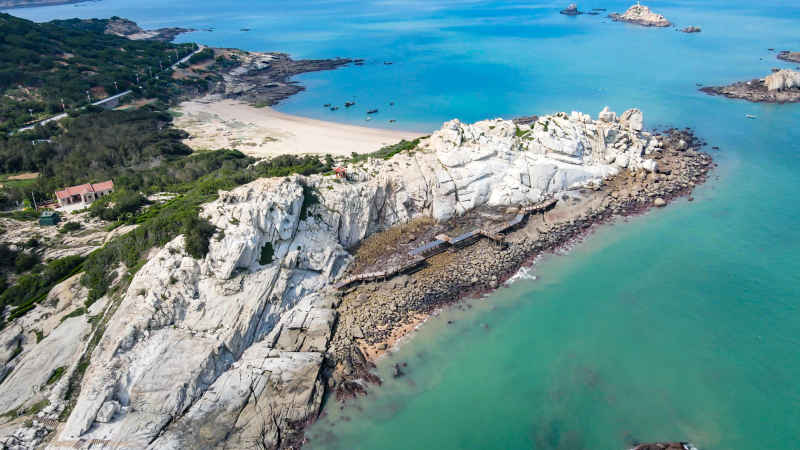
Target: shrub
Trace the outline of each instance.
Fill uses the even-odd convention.
[[[60,228],[59,232],[62,233],[67,233],[71,232],[76,231],[82,228],[82,227],[79,222],[75,222],[69,221],[71,222],[67,222]]]
[[[274,250],[271,242],[267,242],[261,249],[261,252],[259,262],[262,265],[266,265],[271,263],[273,259],[274,254]]]
[[[29,252],[20,252],[17,256],[15,260],[15,269],[17,273],[22,273],[32,269],[35,265],[39,263],[39,258],[36,254]]]
[[[188,254],[194,258],[199,259],[203,258],[208,252],[210,239],[216,231],[216,227],[206,220],[195,216],[185,223],[182,231],[185,237],[185,247]]]

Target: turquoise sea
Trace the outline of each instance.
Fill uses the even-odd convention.
[[[381,109],[369,126],[385,126],[430,131],[454,116],[466,121],[578,109],[595,115],[605,104],[619,112],[633,106],[644,110],[646,126],[691,127],[721,151],[709,150],[720,164],[709,182],[696,191],[694,203],[685,202],[601,228],[566,254],[545,257],[532,270],[537,279],[522,279],[485,298],[472,300],[429,321],[409,343],[379,365],[386,383],[344,407],[330,400],[323,418],[309,430],[310,449],[366,449],[622,449],[635,441],[690,440],[701,449],[800,449],[800,105],[760,105],[699,94],[695,83],[719,84],[766,75],[772,67],[790,67],[767,48],[800,50],[800,3],[784,1],[652,1],[647,4],[680,26],[697,25],[704,31],[693,35],[613,23],[601,16],[566,17],[557,13],[568,1],[404,0],[343,1],[103,0],[99,2],[12,11],[30,19],[124,16],[146,27],[178,26],[215,29],[181,36],[178,40],[263,51],[277,50],[308,58],[342,56],[366,58],[367,65],[299,76],[308,89],[279,106],[280,111],[363,125],[366,108]],[[623,11],[629,2],[595,0],[578,6]],[[357,100],[354,109],[330,112],[321,104]],[[406,376],[393,380],[389,370],[395,362],[407,362]]]

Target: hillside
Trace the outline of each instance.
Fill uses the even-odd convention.
[[[160,70],[196,48],[195,44],[174,44],[145,40],[132,40],[104,32],[109,20],[82,21],[77,19],[37,23],[0,13],[0,131],[8,131],[48,116],[77,108],[114,94],[132,89],[135,96],[156,97],[166,101],[182,81],[156,75]]]

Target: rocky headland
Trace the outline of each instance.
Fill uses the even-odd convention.
[[[641,444],[634,447],[630,450],[698,450],[695,446],[690,443],[686,442],[672,442],[670,443],[657,443]]]
[[[632,108],[619,116],[606,108],[595,118],[576,112],[541,116],[526,125],[498,119],[465,124],[453,119],[415,147],[385,159],[372,159],[346,166],[346,177],[320,175],[262,179],[223,193],[200,213],[218,228],[205,257],[197,260],[187,254],[182,236],[151,252],[147,263],[127,282],[122,267],[111,293],[91,304],[85,316],[73,314],[87,296],[75,276],[54,288],[42,306],[0,331],[4,380],[0,385],[0,407],[5,423],[1,428],[6,446],[65,448],[295,448],[303,442],[302,429],[317,417],[326,391],[345,397],[361,392],[378,379],[369,371],[375,359],[430,312],[470,294],[492,290],[531,259],[588,233],[594,224],[666,204],[703,182],[714,163],[700,149],[703,143],[687,130],[645,131],[642,112]],[[476,227],[491,228],[515,218],[523,207],[550,199],[558,201],[553,208],[531,215],[501,237],[431,256],[416,272],[340,290],[333,286],[345,276],[405,262],[410,251],[445,233],[451,236]]]
[[[239,100],[258,106],[271,106],[305,89],[301,84],[290,79],[295,76],[303,73],[330,70],[358,61],[346,58],[295,60],[285,53],[271,52],[250,52],[234,49],[213,48],[213,58],[198,64],[177,70],[173,77],[190,77],[200,75],[216,81],[208,92],[203,93],[210,100],[225,98]],[[228,62],[222,66],[213,63],[221,57]]]
[[[647,6],[638,4],[631,6],[624,14],[614,13],[610,14],[608,17],[615,21],[624,22],[650,27],[668,27],[672,25],[663,15],[657,14],[651,11]]]
[[[195,31],[191,29],[176,27],[163,28],[151,30],[145,30],[138,26],[135,22],[122,18],[115,17],[108,20],[105,30],[105,34],[111,34],[127,38],[133,40],[153,40],[165,42],[171,42],[174,38],[180,34]]]
[[[762,79],[754,79],[749,81],[737,82],[727,86],[711,86],[700,88],[701,91],[711,95],[721,95],[730,98],[744,99],[752,102],[773,103],[790,103],[800,101],[800,72],[791,70],[783,69],[774,72]]]

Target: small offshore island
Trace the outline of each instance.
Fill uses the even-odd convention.
[[[748,81],[734,83],[730,85],[717,87],[711,86],[699,88],[701,91],[711,95],[721,95],[730,98],[742,99],[758,103],[787,103],[800,102],[800,72],[786,69],[781,69],[761,79],[755,79]]]
[[[608,17],[615,21],[635,24],[648,27],[668,27],[672,25],[670,21],[666,19],[663,15],[657,14],[653,12],[646,6],[636,3],[638,4],[631,6],[624,14],[614,13],[610,14]]]

